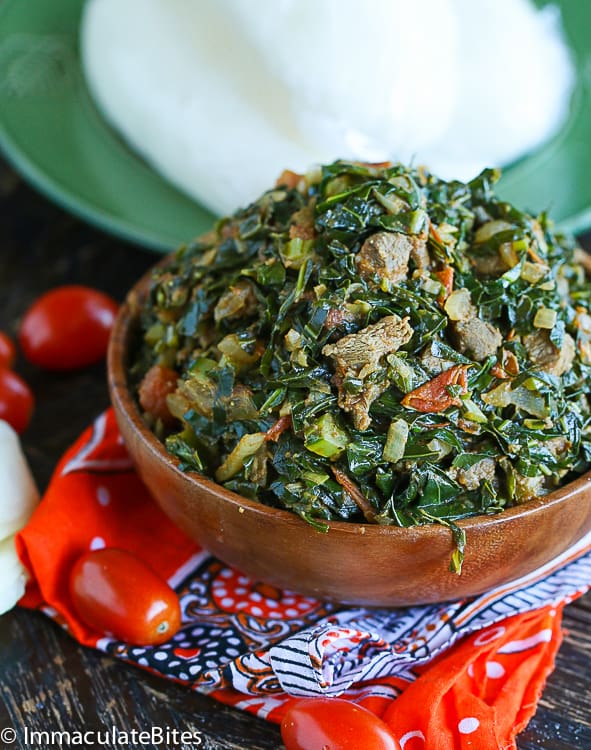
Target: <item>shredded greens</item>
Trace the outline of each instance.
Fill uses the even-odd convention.
[[[456,520],[479,514],[491,514],[545,493],[589,467],[591,456],[587,378],[591,372],[591,287],[585,275],[589,262],[572,239],[553,232],[546,215],[533,217],[496,198],[493,189],[499,173],[488,169],[469,183],[443,181],[421,169],[336,162],[304,177],[285,172],[278,185],[249,206],[220,221],[210,235],[180,249],[168,264],[154,272],[148,299],[141,312],[141,335],[131,370],[146,419],[186,470],[206,474],[237,493],[294,512],[321,530],[329,519],[407,526],[436,522],[451,527],[456,546],[451,568],[460,570],[465,540]]]

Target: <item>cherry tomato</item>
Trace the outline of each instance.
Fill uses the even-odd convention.
[[[178,597],[170,586],[142,561],[131,553],[117,548],[105,548],[85,553],[73,566],[70,577],[70,596],[75,609],[81,620],[92,629],[135,645],[155,645],[165,642],[177,632],[180,626],[181,615]]]
[[[34,397],[28,385],[14,372],[6,367],[0,367],[0,418],[9,423],[17,433],[22,434],[28,425],[33,411]]]
[[[15,345],[11,338],[4,332],[0,331],[0,366],[4,366],[10,368],[14,363],[16,356],[16,350]]]
[[[385,723],[373,713],[358,704],[340,698],[312,698],[298,700],[289,707],[281,724],[281,735],[287,750],[400,750],[400,746]]]
[[[106,353],[110,332],[119,306],[113,299],[99,291],[81,285],[68,285],[55,288],[40,296],[26,312],[21,322],[19,333],[19,343],[26,358],[32,363],[49,370],[63,371],[84,367],[100,360]]]

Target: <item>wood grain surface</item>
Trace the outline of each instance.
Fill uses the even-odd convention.
[[[17,730],[15,743],[0,743],[0,749],[46,747],[26,742],[25,727],[30,731],[145,730],[155,726],[164,730],[197,731],[201,744],[137,744],[147,748],[210,748],[250,750],[275,750],[283,747],[277,727],[82,647],[41,614],[16,609],[0,618],[0,730],[8,726]],[[10,169],[0,163],[0,328],[14,335],[20,317],[36,296],[54,285],[79,282],[105,290],[121,302],[128,289],[155,260],[154,255],[105,235],[60,210],[25,185]],[[566,607],[564,642],[534,718],[518,739],[519,750],[591,750],[591,594]],[[68,375],[48,375],[28,365],[20,358],[16,368],[37,394],[36,414],[22,441],[39,486],[45,487],[59,456],[89,422],[108,405],[104,364]],[[585,237],[582,243],[591,250],[591,237]],[[104,744],[114,750],[122,745]]]

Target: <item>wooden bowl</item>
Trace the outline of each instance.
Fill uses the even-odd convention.
[[[128,384],[128,351],[137,327],[137,308],[145,298],[151,271],[136,284],[120,311],[113,330],[108,353],[108,377],[112,403],[127,447],[139,474],[165,513],[189,536],[221,560],[257,580],[325,600],[369,606],[395,606],[444,601],[474,595],[523,576],[557,556],[591,530],[591,472],[548,495],[491,516],[480,516],[457,522],[466,532],[466,556],[460,576],[447,569],[454,546],[450,530],[436,524],[409,528],[330,521],[328,533],[319,532],[291,512],[271,508],[234,493],[196,473],[180,471],[178,463],[144,423]]]

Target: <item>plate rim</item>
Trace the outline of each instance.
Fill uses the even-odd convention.
[[[168,252],[178,246],[178,242],[171,237],[168,243],[163,238],[164,233],[156,234],[124,219],[119,219],[91,202],[83,199],[71,192],[52,176],[42,169],[12,140],[0,117],[0,150],[4,158],[18,173],[23,178],[47,199],[56,203],[63,209],[106,232],[147,250],[160,253]]]

